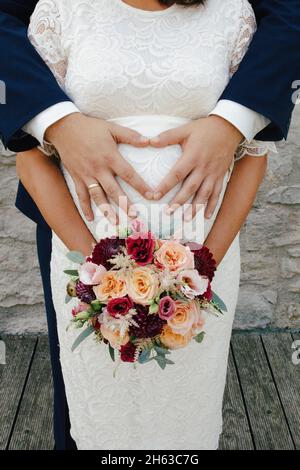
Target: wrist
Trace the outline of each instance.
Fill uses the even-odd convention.
[[[215,123],[217,129],[219,128],[222,132],[226,138],[230,139],[235,145],[237,147],[240,143],[244,141],[245,138],[241,131],[230,122],[224,118],[218,115],[212,114],[206,118]]]
[[[82,119],[83,115],[79,112],[75,112],[63,117],[55,122],[46,129],[44,136],[45,140],[50,143],[54,145],[58,142],[60,134],[63,132],[79,120]]]

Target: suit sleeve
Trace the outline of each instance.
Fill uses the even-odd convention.
[[[33,148],[39,144],[35,139],[21,131],[22,127],[39,113],[53,105],[69,99],[58,84],[54,76],[30,42],[27,36],[27,30],[30,17],[37,2],[33,1],[0,1],[0,28],[1,32],[0,39],[1,60],[0,65],[0,79],[5,88],[5,103],[0,105],[0,132],[3,143],[11,149],[17,151]]]
[[[300,0],[251,0],[258,24],[258,28],[248,49],[238,69],[220,98],[237,102],[270,119],[271,123],[255,137],[259,140],[280,140],[287,137],[289,127],[294,104],[292,97],[294,92],[293,83],[300,78]]]

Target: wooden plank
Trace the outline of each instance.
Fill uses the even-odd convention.
[[[228,363],[227,380],[224,397],[223,406],[223,432],[220,439],[219,450],[253,450],[254,448],[250,429],[248,421],[236,370],[231,350],[230,352]]]
[[[278,392],[285,414],[296,449],[300,449],[300,365],[293,364],[292,359],[293,350],[292,347],[293,339],[290,333],[288,333],[262,335],[263,342],[269,361]],[[300,352],[300,343],[299,350]]]
[[[52,408],[52,390],[51,369],[47,338],[43,337],[38,340],[38,344],[19,411],[9,447],[10,450],[53,450],[54,444],[52,434],[53,419]]]
[[[0,366],[0,449],[6,449],[9,441],[9,437],[13,426],[29,369],[37,339],[33,337],[16,337],[4,336],[0,339],[6,344],[6,364]]]
[[[263,347],[261,339],[259,335],[244,335],[238,334],[233,336],[232,342],[233,348],[233,352],[239,375],[244,398],[253,434],[254,443],[257,450],[295,450],[293,442],[277,392]]]

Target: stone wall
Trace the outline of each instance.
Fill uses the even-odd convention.
[[[288,144],[279,144],[279,155],[271,155],[268,173],[253,209],[242,232],[241,241],[243,262],[239,303],[236,316],[235,327],[239,329],[268,328],[300,328],[300,106],[295,112]],[[0,331],[12,332],[37,332],[46,330],[42,291],[35,246],[35,226],[14,208],[14,201],[17,185],[14,157],[1,152],[0,161],[0,260],[1,271],[0,282]]]

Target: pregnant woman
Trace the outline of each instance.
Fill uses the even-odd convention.
[[[217,449],[222,426],[222,401],[225,383],[229,345],[238,292],[240,271],[239,230],[252,204],[266,168],[266,155],[272,144],[254,141],[239,145],[232,166],[224,180],[222,193],[213,216],[204,223],[205,243],[214,254],[218,267],[212,288],[226,303],[228,312],[220,318],[211,317],[207,320],[205,341],[200,345],[194,343],[172,352],[175,364],[162,371],[154,361],[137,368],[123,363],[114,379],[113,366],[104,345],[97,344],[89,337],[75,352],[70,351],[78,332],[65,330],[70,321],[70,306],[64,303],[67,278],[64,273],[67,249],[79,249],[88,256],[93,242],[105,236],[105,224],[101,211],[94,205],[95,220],[89,222],[82,213],[72,178],[61,164],[59,168],[38,149],[18,157],[19,176],[54,231],[51,268],[53,298],[57,316],[62,366],[71,420],[71,433],[79,449]],[[119,144],[119,151],[152,188],[157,187],[179,158],[182,151],[180,146],[155,147],[155,140],[148,140],[161,132],[209,115],[246,52],[256,27],[254,14],[247,0],[203,0],[187,2],[185,6],[173,2],[153,1],[153,10],[143,9],[145,1],[135,2],[136,7],[123,0],[39,0],[31,19],[28,37],[53,72],[59,83],[83,113],[109,121],[112,126],[125,126],[145,136],[144,147]],[[150,204],[171,203],[178,186],[159,201],[145,199],[123,181],[118,182],[133,204],[140,204],[147,209]],[[160,237],[165,230],[155,218],[148,227]],[[36,160],[30,171],[30,159]],[[198,214],[197,224],[202,223]]]

